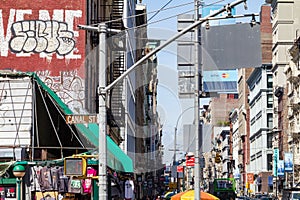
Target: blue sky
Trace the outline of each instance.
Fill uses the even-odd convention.
[[[178,83],[177,78],[177,60],[176,43],[174,42],[158,53],[158,88],[158,108],[163,126],[163,142],[165,149],[165,156],[164,161],[169,164],[172,160],[173,152],[169,151],[169,149],[174,149],[174,132],[177,121],[178,123],[177,149],[182,149],[182,124],[189,124],[193,123],[194,115],[193,109],[186,110],[194,105],[194,99],[183,100],[178,98],[177,93],[177,87]],[[182,14],[194,14],[194,0],[143,0],[141,4],[146,4],[148,15],[148,37],[152,39],[159,39],[163,42],[177,33],[177,15]],[[236,14],[260,13],[260,7],[266,2],[263,0],[248,0],[247,3],[248,9],[245,11],[243,3],[236,7]],[[233,2],[228,0],[214,1],[204,0],[204,6],[209,5],[224,5]],[[251,18],[240,18],[236,21],[246,22],[250,22]],[[209,99],[202,99],[200,105],[208,104]],[[165,6],[164,10],[157,13],[157,11],[164,6]],[[183,155],[177,155],[177,158]],[[180,116],[183,111],[184,115]]]

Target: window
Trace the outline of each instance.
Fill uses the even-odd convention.
[[[267,116],[267,126],[268,128],[272,128],[273,126],[273,114],[272,113],[268,113]]]
[[[262,111],[260,111],[256,116],[256,120],[260,119],[262,115]]]
[[[272,148],[272,133],[268,133],[270,134],[267,134],[267,148]]]
[[[267,94],[267,108],[272,108],[273,106],[273,95],[271,94]]]
[[[273,88],[273,78],[272,74],[268,74],[267,77],[267,88]]]
[[[253,125],[255,122],[255,118],[254,116],[251,120],[250,124]]]
[[[270,171],[272,170],[272,159],[273,157],[272,156],[274,155],[270,154],[267,154],[267,170]]]
[[[251,84],[249,87],[250,91],[253,91],[254,87],[255,89],[255,84]]]
[[[252,155],[251,157],[251,161],[254,161],[255,159],[255,155]]]

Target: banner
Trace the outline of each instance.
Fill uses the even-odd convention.
[[[293,153],[285,153],[284,162],[285,172],[293,172]]]
[[[280,176],[284,176],[284,160],[278,160],[278,166],[277,175]]]
[[[277,166],[279,158],[279,152],[278,148],[275,148],[273,151],[273,156],[274,154],[273,159],[273,176],[277,177],[278,176],[277,173]]]

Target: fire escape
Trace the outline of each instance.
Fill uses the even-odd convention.
[[[122,80],[120,83],[116,84],[110,92],[110,101],[107,110],[107,120],[109,127],[109,134],[116,143],[120,144],[122,140],[120,133],[120,128],[125,126],[125,109],[123,103],[124,99],[122,94],[124,86]],[[125,34],[115,33],[109,31],[107,36],[108,40],[107,44],[108,46],[108,68],[107,81],[109,85],[120,76],[125,70],[125,55],[126,49],[124,40]],[[124,30],[123,20],[122,19],[123,15],[124,1],[122,0],[112,0],[110,4],[106,4],[100,5],[101,9],[95,9],[95,15],[99,15],[99,10],[103,11],[103,13],[110,13],[109,16],[101,17],[95,17],[96,19],[92,20],[92,24],[96,24],[104,21],[108,21],[107,25],[108,29],[120,30]],[[98,37],[98,33],[94,32],[91,35],[91,41],[93,46],[97,46],[99,42]]]
[[[110,134],[117,138],[122,139],[120,135],[120,127],[124,127],[125,123],[125,109],[123,104],[124,100],[122,95],[124,86],[123,85],[123,81],[119,82],[112,90],[110,94],[110,103],[108,111],[108,122],[110,126]],[[122,46],[119,46],[119,37],[115,37],[112,43],[112,60],[109,67],[110,69],[110,76],[108,79],[109,84],[115,80],[124,73],[125,69],[125,46],[124,41]],[[123,21],[122,21],[124,2],[123,0],[113,0],[112,8],[110,18],[112,22],[109,24],[109,28],[114,29],[120,30],[124,30]]]

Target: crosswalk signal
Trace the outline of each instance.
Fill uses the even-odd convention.
[[[81,177],[86,175],[86,168],[87,166],[86,159],[81,157],[66,157],[64,160],[64,174],[67,176],[74,176]]]
[[[215,162],[216,163],[220,163],[221,161],[221,157],[220,153],[216,153]]]

